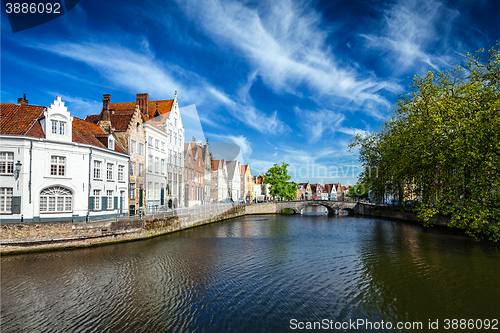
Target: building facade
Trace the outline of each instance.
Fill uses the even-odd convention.
[[[227,161],[228,184],[229,188],[229,197],[234,201],[238,201],[241,196],[240,174],[241,166],[240,162],[236,160]]]
[[[71,221],[81,221],[105,218],[127,213],[127,198],[129,157],[113,135],[107,133],[97,125],[72,116],[59,96],[49,107],[29,105],[25,97],[18,99],[18,104],[1,103],[0,136],[2,144],[0,150],[0,211],[2,222]]]
[[[253,202],[255,198],[254,182],[251,174],[250,165],[248,164],[246,165],[241,165],[240,176],[241,194],[245,201],[248,202]]]

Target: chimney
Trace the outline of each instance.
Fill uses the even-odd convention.
[[[140,94],[136,94],[136,104],[139,105],[139,108],[142,114],[148,117],[149,117],[149,112],[148,108],[149,104],[149,98],[148,93],[142,93]]]
[[[104,121],[110,121],[110,113],[109,109],[110,105],[110,99],[111,95],[109,94],[103,94],[103,110],[101,120]]]
[[[18,98],[18,104],[21,105],[28,105],[28,100],[26,98],[26,94],[23,94],[23,98]]]

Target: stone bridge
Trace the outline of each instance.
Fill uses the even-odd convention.
[[[357,202],[343,201],[321,200],[299,200],[295,201],[280,201],[276,202],[276,214],[287,208],[292,209],[296,214],[300,214],[303,208],[310,206],[323,206],[327,209],[329,214],[335,214],[336,210],[342,209],[354,211],[354,213],[357,213],[358,204]]]

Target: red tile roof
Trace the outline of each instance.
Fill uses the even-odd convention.
[[[72,127],[73,131],[72,136],[72,141],[80,143],[88,144],[104,148],[108,148],[103,144],[96,138],[105,136],[106,137],[109,135],[99,126],[90,122],[80,119],[76,117],[73,117]],[[127,152],[122,149],[118,144],[115,144],[115,151],[126,154]]]
[[[42,138],[45,137],[42,129],[38,121],[43,115],[43,111],[47,108],[43,106],[27,105],[20,105],[9,103],[1,103],[0,124],[0,134],[13,135],[28,135],[28,131],[31,136]]]
[[[325,189],[327,193],[332,193],[332,189],[336,188],[335,187],[334,184],[325,184],[324,186],[324,190]]]
[[[44,132],[39,121],[44,118],[43,113],[47,107],[42,106],[28,105],[20,105],[9,103],[1,103],[0,134],[11,135],[21,135],[40,138],[45,138]],[[73,116],[72,127],[72,141],[75,142],[93,145],[98,147],[107,148],[96,138],[108,135],[96,124],[74,117]],[[117,144],[115,144],[115,151],[122,153],[127,153]]]
[[[245,175],[246,173],[246,169],[247,171],[248,164],[246,165],[241,165],[240,170],[240,175]]]

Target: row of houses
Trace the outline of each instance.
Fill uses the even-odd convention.
[[[326,184],[322,185],[319,183],[312,183],[308,182],[306,183],[301,183],[297,184],[297,200],[337,200],[342,201],[347,193],[348,189],[347,187],[343,186],[339,183]]]
[[[173,100],[149,100],[149,94],[136,94],[136,101],[121,103],[112,103],[110,94],[103,94],[103,105],[100,113],[86,116],[84,120],[73,116],[59,96],[48,107],[29,104],[25,94],[17,103],[2,103],[0,123],[0,214],[3,222],[72,220],[81,221],[108,217],[118,214],[136,214],[140,212],[152,212],[219,201],[229,198],[253,200],[254,188],[249,165],[241,165],[239,161],[212,160],[208,139],[205,143],[194,138],[185,143],[185,133],[176,92]]]

